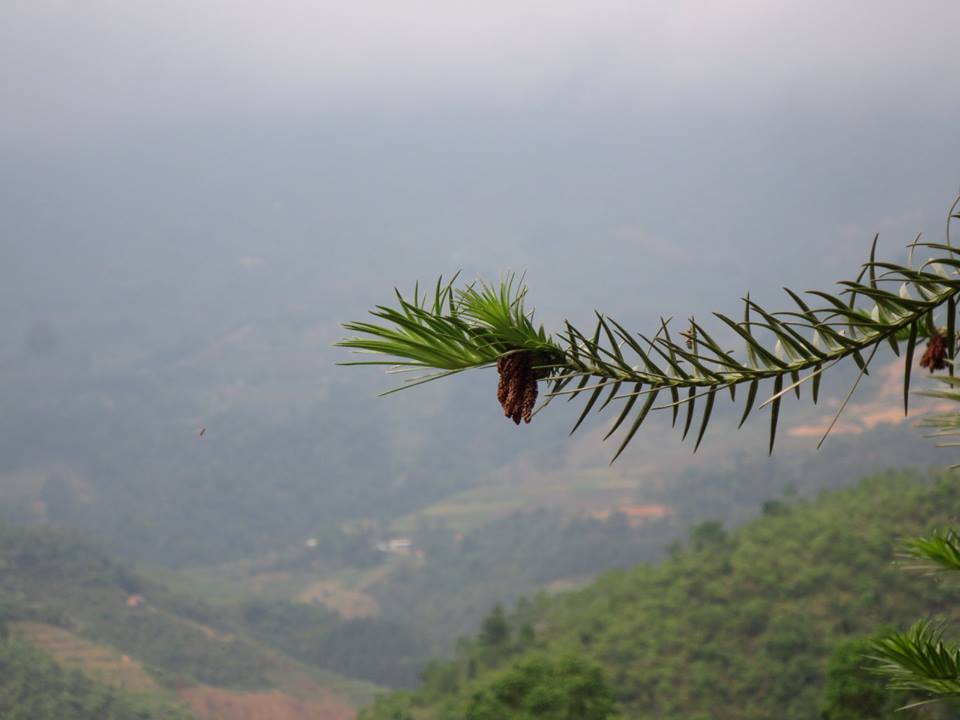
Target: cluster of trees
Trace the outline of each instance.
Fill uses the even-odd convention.
[[[145,663],[161,683],[170,686],[199,683],[221,687],[252,689],[269,687],[268,673],[272,664],[262,651],[244,640],[231,637],[211,637],[206,631],[158,611],[112,608],[84,627],[86,635],[92,639],[120,649]]]
[[[476,628],[494,602],[512,603],[521,596],[534,593],[555,580],[586,580],[605,569],[622,568],[660,557],[664,544],[680,531],[668,520],[655,520],[633,527],[621,513],[608,518],[570,517],[554,511],[540,510],[516,513],[462,534],[441,524],[423,524],[414,535],[415,544],[425,552],[427,563],[400,567],[368,590],[379,600],[384,616],[411,626],[428,641],[435,654],[448,654],[459,636]]]
[[[583,658],[535,656],[520,661],[505,670],[490,677],[478,685],[457,715],[442,715],[459,720],[579,720],[613,720],[618,716],[615,699],[600,666]],[[407,696],[393,695],[378,700],[375,712],[376,716],[396,720],[416,720]],[[362,712],[361,719],[372,717],[368,712]]]
[[[929,579],[907,575],[892,563],[902,538],[950,523],[960,506],[960,490],[952,478],[889,473],[864,480],[854,489],[824,493],[814,501],[767,503],[764,516],[731,533],[712,522],[695,528],[687,545],[675,547],[666,562],[606,574],[585,590],[519,604],[513,613],[491,613],[478,638],[461,643],[456,661],[432,664],[417,692],[392,696],[368,713],[372,720],[385,720],[399,709],[410,713],[427,707],[435,718],[463,717],[474,696],[503,673],[536,657],[579,656],[599,664],[622,712],[630,717],[666,720],[698,718],[721,720],[805,719],[821,713],[839,720],[856,708],[863,686],[883,694],[883,680],[865,668],[867,661],[852,659],[880,627],[901,627],[913,620],[919,607],[951,618],[957,611],[959,591]],[[915,692],[893,699],[896,707],[922,697]],[[929,718],[942,710],[927,708]]]
[[[500,720],[508,717],[515,720],[607,720],[613,716],[615,705],[613,695],[599,666],[588,661],[574,657],[556,659],[543,656],[527,658],[514,664],[504,672],[490,679],[470,697],[464,716],[465,720]]]
[[[343,619],[336,613],[321,606],[277,600],[245,602],[239,609],[239,626],[258,640],[306,663],[351,677],[367,680],[390,687],[411,687],[416,683],[421,668],[429,654],[429,648],[419,635],[408,626],[394,621],[373,617]]]
[[[345,619],[323,606],[276,600],[240,600],[213,613],[201,603],[173,595],[165,605],[202,623],[242,633],[311,665],[390,687],[413,687],[431,657],[450,654],[458,637],[477,628],[493,602],[511,602],[556,580],[585,581],[603,569],[626,567],[661,556],[664,542],[680,531],[669,519],[633,526],[624,515],[615,513],[608,518],[570,517],[559,512],[542,510],[512,514],[462,534],[437,521],[422,523],[413,534],[415,546],[425,552],[427,562],[400,560],[367,590],[380,603],[381,616]],[[315,532],[316,547],[299,547],[263,564],[264,570],[316,574],[346,568],[365,570],[384,562],[386,555],[374,549],[375,540],[385,537],[383,528],[364,526],[352,529],[328,528]],[[236,661],[221,666],[235,682],[241,675],[237,663],[245,654],[239,653]],[[172,665],[160,654],[167,644],[163,640],[148,655],[164,666]],[[190,670],[204,655],[185,643],[195,657],[183,661],[182,666]],[[209,671],[199,667],[190,673],[211,683]],[[110,639],[117,642],[124,625],[112,629]]]

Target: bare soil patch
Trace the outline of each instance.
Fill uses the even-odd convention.
[[[379,611],[379,605],[373,597],[359,590],[352,590],[345,588],[335,581],[321,581],[311,585],[296,598],[301,602],[311,602],[320,603],[337,612],[345,618],[354,618],[375,616]]]
[[[192,712],[201,720],[354,720],[356,713],[355,709],[332,698],[321,701],[303,701],[278,692],[240,692],[203,686],[197,686],[180,691],[180,695],[188,704]]]

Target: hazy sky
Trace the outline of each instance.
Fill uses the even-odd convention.
[[[948,82],[957,61],[954,28],[960,12],[954,2],[570,2],[268,2],[168,0],[162,2],[7,0],[0,11],[0,88],[4,131],[41,138],[47,133],[82,132],[137,122],[182,122],[234,113],[254,115],[350,108],[377,113],[462,103],[513,114],[551,98],[631,111],[672,108],[698,112],[818,110],[835,118],[867,104],[912,107],[924,113],[956,106]]]
[[[955,2],[314,2],[9,0],[0,7],[0,148],[5,162],[3,242],[18,259],[7,269],[40,290],[50,268],[38,245],[57,244],[69,255],[83,241],[89,258],[106,252],[118,272],[94,280],[110,287],[124,274],[135,287],[164,261],[136,248],[176,255],[175,247],[188,246],[192,265],[219,259],[250,271],[273,272],[295,296],[308,266],[332,284],[370,286],[372,299],[390,286],[458,269],[495,274],[507,268],[530,270],[530,281],[547,287],[542,301],[551,317],[619,299],[639,284],[678,299],[676,279],[646,268],[682,266],[691,283],[684,312],[701,307],[700,289],[716,297],[718,270],[736,296],[776,268],[770,288],[788,282],[810,286],[828,269],[857,263],[874,232],[881,231],[892,253],[917,232],[940,233],[943,213],[960,181],[960,98],[951,86],[960,64],[953,33],[960,16]],[[581,299],[553,294],[575,281]],[[166,268],[185,280],[175,256]]]
[[[937,238],[960,179],[960,95],[956,91],[960,5],[955,2],[390,2],[5,0],[0,6],[0,319],[0,359],[9,388],[31,387],[9,364],[40,344],[62,357],[64,373],[131,372],[130,367],[166,368],[171,374],[164,389],[230,387],[220,396],[267,404],[314,377],[343,378],[348,371],[332,368],[339,321],[358,318],[374,303],[389,300],[391,288],[462,269],[469,276],[527,269],[534,303],[546,320],[588,320],[595,306],[646,331],[659,315],[733,311],[747,289],[774,307],[780,286],[821,287],[856,273],[875,231],[888,258],[920,231]]]

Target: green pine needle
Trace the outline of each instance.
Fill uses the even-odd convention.
[[[905,406],[915,345],[938,331],[933,320],[936,310],[948,308],[947,328],[952,330],[960,286],[960,252],[950,244],[914,242],[909,247],[912,254],[919,248],[938,255],[917,268],[876,260],[876,237],[856,280],[839,282],[839,292],[807,291],[808,300],[787,289],[795,309],[771,312],[746,296],[740,322],[715,312],[720,323],[744,345],[742,358],[716,341],[703,326],[692,320],[675,341],[666,319],[652,338],[630,332],[614,320],[598,313],[593,331],[587,334],[566,321],[564,331],[555,339],[533,321],[533,313],[524,307],[527,291],[523,276],[507,275],[497,285],[479,281],[456,288],[457,276],[445,283],[438,279],[431,298],[415,289],[411,300],[396,292],[396,306],[379,306],[371,312],[375,321],[346,323],[344,327],[355,335],[337,344],[367,356],[344,365],[391,365],[398,371],[425,371],[401,386],[408,387],[473,368],[491,366],[507,353],[529,352],[538,378],[548,382],[547,400],[562,395],[574,398],[585,392],[590,397],[574,429],[588,416],[618,402],[625,403],[613,428],[629,427],[616,455],[630,442],[651,409],[671,408],[675,424],[680,405],[686,405],[683,435],[689,434],[695,414],[700,417],[695,445],[700,446],[711,417],[716,391],[747,384],[741,426],[750,414],[762,385],[773,392],[758,408],[770,405],[770,445],[776,436],[781,401],[791,389],[799,396],[800,384],[811,379],[815,403],[823,372],[840,361],[851,359],[865,376],[879,347],[888,345],[898,354],[901,343],[906,343],[904,384]],[[634,401],[641,394],[653,397],[662,390],[668,391],[674,402],[659,406]],[[940,419],[927,426],[948,434],[960,433],[960,425]],[[956,337],[950,333],[946,358],[956,356]],[[948,390],[929,395],[959,397],[957,385]],[[617,394],[620,386],[633,387],[632,392]],[[597,403],[602,389],[608,388],[606,399]],[[951,210],[948,226],[958,215]],[[696,404],[701,395],[709,400]]]

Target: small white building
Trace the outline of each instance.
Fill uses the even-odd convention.
[[[399,555],[411,555],[413,552],[413,543],[411,539],[407,537],[396,537],[385,542],[381,542],[376,545],[376,549],[382,552]]]

